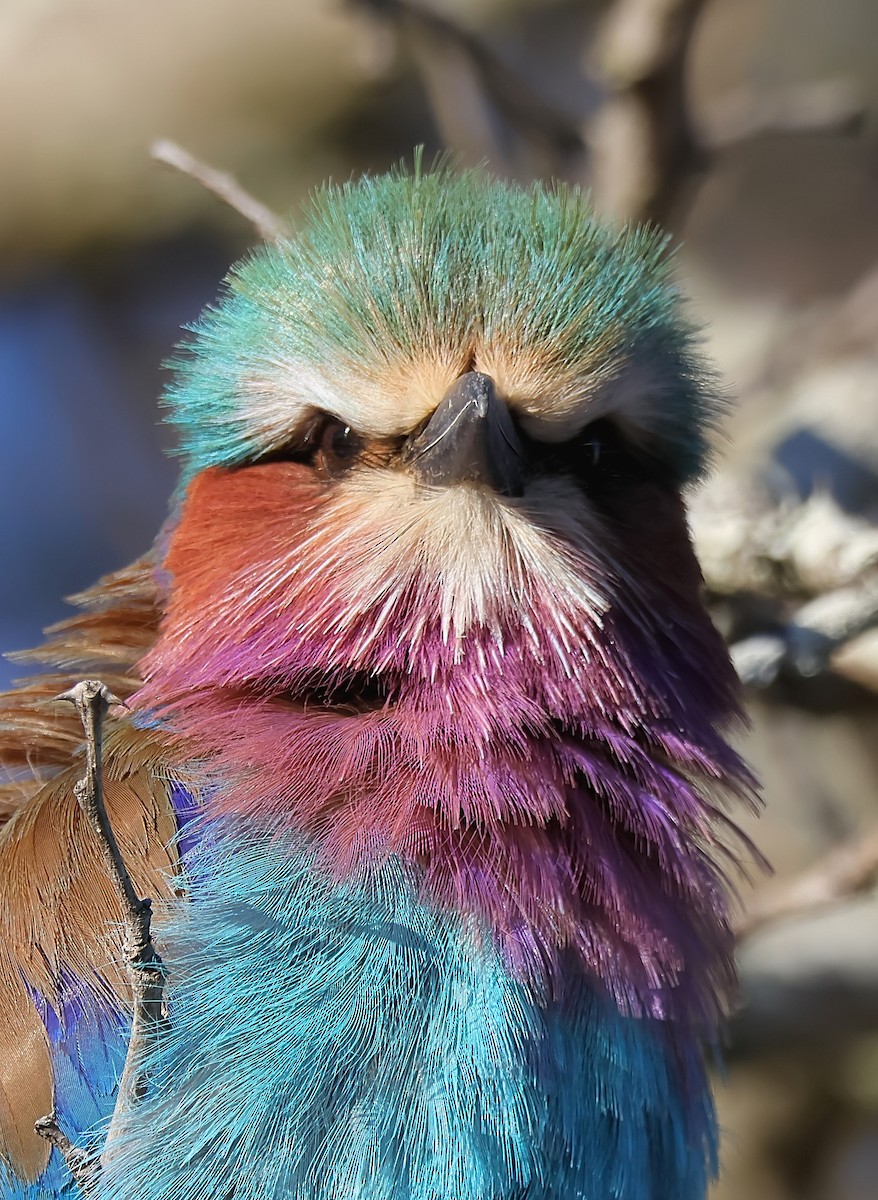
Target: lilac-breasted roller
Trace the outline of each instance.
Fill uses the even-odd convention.
[[[79,725],[45,700],[85,674],[100,674],[132,710],[106,729],[103,772],[108,813],[138,890],[155,900],[157,941],[169,972],[168,1026],[149,1051],[142,1099],[125,1112],[91,1195],[107,1200],[702,1200],[716,1164],[716,1125],[706,1070],[733,975],[725,873],[735,854],[727,802],[751,797],[751,779],[723,735],[739,715],[735,674],[703,604],[680,491],[701,472],[719,404],[681,305],[661,237],[650,231],[602,227],[576,190],[508,187],[477,174],[414,170],[321,190],[296,234],[239,264],[180,356],[166,401],[181,432],[183,471],[169,520],[147,557],[95,587],[39,654],[56,669],[5,697],[0,722],[3,756],[19,779],[0,847],[0,1140],[2,1196],[22,1200],[76,1194],[64,1161],[32,1128],[49,1111],[78,1147],[100,1145],[125,1059],[132,999],[121,957],[120,909],[97,842],[77,804]]]

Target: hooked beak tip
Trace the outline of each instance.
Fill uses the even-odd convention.
[[[519,494],[524,481],[524,452],[507,406],[497,395],[493,380],[487,375],[473,371],[461,376],[449,389],[421,431],[409,439],[403,451],[403,461],[422,482],[436,486],[465,482],[484,483],[503,495]]]

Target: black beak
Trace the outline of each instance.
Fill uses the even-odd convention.
[[[448,391],[421,431],[407,440],[402,452],[402,460],[421,482],[437,486],[465,482],[484,483],[503,495],[520,495],[525,479],[525,454],[507,407],[497,396],[492,380],[483,373],[469,372],[458,379]]]

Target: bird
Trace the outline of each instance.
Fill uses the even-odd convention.
[[[163,402],[180,435],[181,479],[152,550],[78,598],[79,609],[33,655],[44,669],[0,700],[0,752],[9,774],[0,844],[0,1007],[0,1195],[16,1200],[77,1195],[68,1158],[33,1129],[49,1113],[78,1154],[100,1154],[100,1171],[82,1191],[101,1200],[440,1200],[702,1200],[717,1170],[718,1132],[710,1079],[735,981],[730,911],[744,847],[734,813],[755,802],[755,782],[730,740],[742,720],[738,680],[708,611],[686,521],[685,492],[705,472],[725,403],[677,280],[672,248],[657,229],[605,224],[577,187],[538,183],[525,187],[420,161],[316,191],[289,236],[258,248],[236,267],[180,348]],[[138,896],[152,900],[156,944],[168,976],[162,1030],[147,1048],[135,1100],[118,1111],[134,1003],[124,957],[124,915],[100,844],[77,798],[83,735],[74,712],[51,698],[92,675],[126,703],[106,718],[101,769],[108,820]]]

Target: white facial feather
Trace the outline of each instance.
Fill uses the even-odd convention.
[[[305,538],[279,557],[269,572],[261,563],[249,578],[230,579],[228,597],[218,599],[218,614],[231,602],[256,614],[266,606],[292,614],[291,634],[317,636],[331,649],[333,637],[341,642],[363,613],[369,613],[370,629],[358,642],[362,653],[380,642],[388,623],[405,613],[408,639],[416,645],[430,619],[438,615],[443,639],[459,648],[470,630],[481,626],[501,640],[503,625],[523,627],[538,650],[550,609],[557,654],[572,665],[591,653],[582,629],[597,630],[613,599],[615,572],[606,550],[612,547],[604,526],[575,485],[562,479],[534,481],[520,501],[501,497],[488,488],[469,484],[429,488],[394,469],[358,468],[337,485]],[[415,598],[433,594],[436,607],[428,610]],[[313,597],[303,608],[298,599],[305,593]]]

